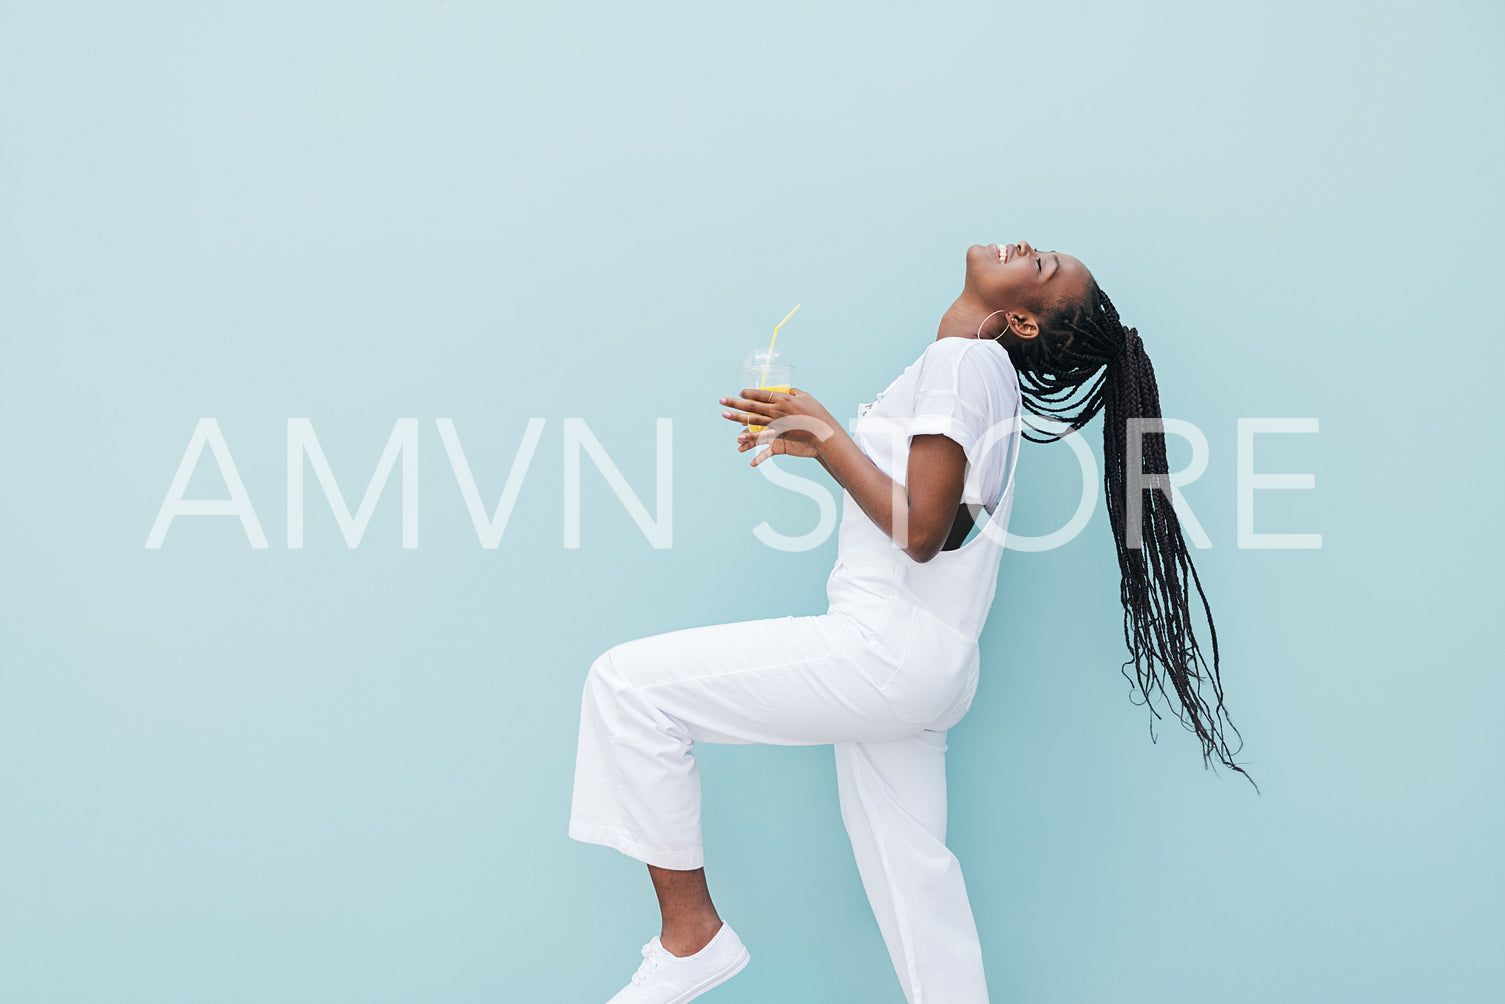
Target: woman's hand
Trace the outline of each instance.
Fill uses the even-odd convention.
[[[744,388],[740,397],[721,398],[720,403],[736,411],[722,411],[723,417],[745,427],[738,437],[738,452],[764,447],[752,460],[751,466],[756,466],[770,456],[785,455],[820,459],[820,444],[839,427],[828,411],[811,395],[794,387],[787,392],[758,388]],[[765,426],[760,430],[749,429],[749,425]]]

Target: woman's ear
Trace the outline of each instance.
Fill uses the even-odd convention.
[[[1028,314],[1008,313],[1006,319],[1008,329],[1017,337],[1023,339],[1030,339],[1038,336],[1039,328],[1033,316]]]

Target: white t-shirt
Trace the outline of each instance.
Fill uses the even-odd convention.
[[[992,516],[1007,487],[1005,482],[1021,437],[1013,426],[1021,405],[1017,374],[1007,351],[994,340],[951,336],[936,338],[871,404],[860,405],[853,438],[866,455],[885,473],[902,485],[906,480],[911,436],[942,433],[962,445],[967,459],[962,502],[982,504]]]

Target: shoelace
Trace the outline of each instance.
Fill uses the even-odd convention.
[[[645,958],[632,978],[632,984],[639,985],[656,969],[660,961],[659,955],[653,951],[653,942],[651,941],[642,947],[641,953]]]

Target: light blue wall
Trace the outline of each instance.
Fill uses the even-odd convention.
[[[1024,239],[1086,259],[1154,356],[1166,411],[1206,431],[1211,465],[1185,493],[1215,545],[1195,555],[1216,613],[1228,701],[1263,796],[1233,775],[1204,773],[1194,740],[1169,720],[1155,745],[1124,680],[1115,564],[1104,512],[1068,547],[1005,559],[975,709],[951,737],[951,840],[967,871],[996,1001],[1070,1004],[1478,1001],[1502,984],[1499,443],[1502,15],[1497,5],[1306,2],[1266,4],[602,4],[5,4],[0,33],[0,1002],[584,1002],[604,1000],[630,973],[657,917],[642,865],[565,837],[581,681],[594,655],[620,640],[696,624],[821,610],[835,543],[789,555],[758,545],[750,528],[809,529],[816,507],[746,468],[714,399],[736,388],[737,362],[796,301],[804,307],[782,336],[804,387],[846,415],[920,353],[958,287],[967,243]],[[844,838],[828,749],[702,748],[711,889],[755,959],[714,1001],[901,1002]],[[309,417],[353,506],[398,418],[418,419],[421,546],[403,550],[395,478],[356,551],[347,549],[310,473],[306,547],[286,548],[285,427],[290,417]],[[563,422],[583,417],[651,509],[656,418],[673,419],[673,548],[655,551],[587,463],[581,548],[562,546]],[[254,551],[233,518],[180,517],[158,551],[143,546],[196,421],[216,417],[272,546]],[[1314,492],[1261,493],[1260,530],[1321,531],[1320,551],[1241,551],[1236,541],[1236,420],[1259,416],[1319,418],[1319,434],[1261,439],[1260,469],[1315,473]],[[479,547],[433,420],[453,418],[488,506],[495,505],[528,418],[547,420],[501,547]],[[1033,446],[1020,463],[1016,530],[1040,534],[1062,523],[1080,488],[1067,451]],[[225,495],[206,457],[191,494]]]

